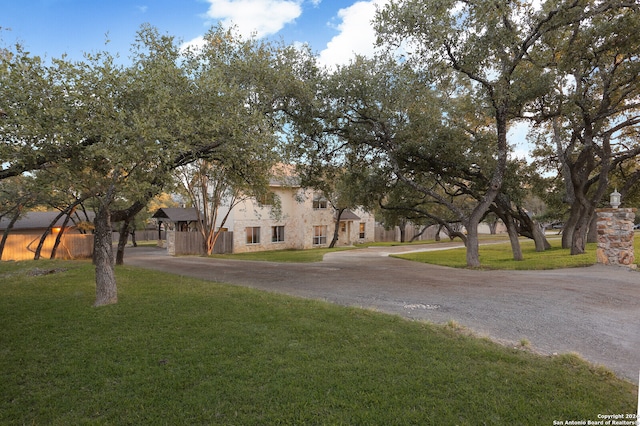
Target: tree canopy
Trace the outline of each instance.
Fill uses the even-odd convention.
[[[517,234],[533,237],[539,250],[545,248],[545,239],[526,204],[534,192],[554,205],[555,217],[562,215],[558,194],[562,193],[569,210],[564,242],[575,254],[584,251],[588,225],[614,180],[627,195],[640,179],[638,167],[640,111],[640,6],[634,0],[516,2],[504,0],[395,0],[380,8],[374,23],[383,52],[372,58],[356,57],[349,64],[330,69],[320,67],[309,50],[239,36],[232,30],[212,27],[200,48],[183,49],[175,38],[143,25],[125,65],[107,52],[88,54],[79,62],[63,57],[46,62],[17,46],[0,50],[0,214],[16,218],[39,192],[49,194],[61,210],[86,202],[95,207],[96,306],[117,302],[111,239],[111,222],[127,223],[170,184],[176,170],[186,171],[191,183],[205,176],[213,178],[192,193],[194,200],[212,190],[210,201],[239,194],[263,196],[272,164],[282,160],[296,161],[304,185],[323,191],[338,213],[354,206],[384,209],[387,222],[399,222],[401,217],[422,224],[464,224],[468,266],[478,267],[478,224],[491,213],[506,222],[516,258],[520,257]],[[509,138],[509,128],[524,120],[534,123],[537,163],[526,164],[513,158],[514,141]],[[537,164],[558,173],[564,184],[535,170]],[[208,221],[207,242],[215,238],[215,220]],[[30,192],[17,188],[28,180]],[[216,193],[213,183],[223,183]],[[121,240],[118,259],[125,248]]]
[[[113,56],[103,52],[87,55],[83,61],[72,62],[60,57],[47,66],[18,47],[6,53],[0,69],[0,78],[6,95],[0,102],[2,114],[2,167],[0,179],[46,168],[55,169],[83,193],[90,194],[96,205],[94,260],[96,267],[96,305],[115,303],[117,299],[111,243],[111,223],[132,218],[169,182],[173,170],[199,159],[216,161],[236,170],[247,170],[247,165],[259,158],[267,160],[277,147],[277,135],[283,123],[282,106],[288,103],[297,70],[290,66],[294,57],[299,64],[304,54],[291,48],[238,37],[233,31],[214,28],[206,35],[204,47],[183,51],[173,36],[160,34],[155,28],[144,26],[140,31],[128,65],[118,65]]]

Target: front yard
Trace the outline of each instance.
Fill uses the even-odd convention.
[[[504,347],[469,335],[454,325],[437,326],[361,309],[350,308],[127,267],[117,267],[120,303],[93,309],[94,289],[92,267],[88,262],[0,262],[0,424],[407,424],[497,424],[553,424],[554,420],[596,419],[600,413],[634,413],[638,388],[603,369],[591,367],[572,354],[542,358],[521,347]]]

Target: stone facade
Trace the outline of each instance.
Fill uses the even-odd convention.
[[[597,235],[598,239],[597,254],[597,262],[601,264],[610,265],[623,266],[636,269],[634,250],[634,222],[636,209],[626,208],[607,208],[597,210]]]
[[[315,207],[313,200],[319,195],[312,191],[293,186],[280,185],[273,183],[270,187],[271,192],[280,200],[280,211],[275,215],[270,205],[262,205],[255,200],[250,198],[237,205],[229,213],[227,208],[221,210],[218,217],[223,217],[228,213],[228,217],[223,227],[233,232],[233,253],[288,249],[305,249],[328,246],[332,239],[335,225],[335,210],[327,203]],[[373,215],[360,209],[353,209],[353,216],[346,216],[340,221],[338,246],[347,246],[357,243],[374,242],[375,219]]]

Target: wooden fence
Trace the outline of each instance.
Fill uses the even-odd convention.
[[[187,232],[169,231],[167,234],[167,247],[169,255],[201,255],[205,254],[204,247],[203,238],[200,232]],[[214,254],[233,253],[233,232],[222,232],[217,240],[213,250]]]
[[[158,230],[151,230],[147,229],[145,230],[137,230],[135,233],[137,242],[144,241],[154,241],[158,239]],[[121,234],[114,228],[113,237],[113,242],[117,243]],[[161,232],[162,239],[166,239],[166,230]],[[132,237],[129,233],[128,238],[128,243],[131,244],[132,242]]]
[[[41,234],[9,234],[2,255],[1,260],[33,260],[38,245],[41,238]],[[64,234],[56,251],[56,259],[66,259],[91,258],[93,251],[93,234]],[[46,259],[50,258],[57,234],[52,235],[48,235],[42,248],[40,255],[41,258]]]

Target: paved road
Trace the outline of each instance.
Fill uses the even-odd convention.
[[[640,272],[614,267],[601,266],[545,271],[483,271],[456,269],[416,263],[389,257],[390,252],[416,251],[416,246],[361,249],[329,253],[321,263],[303,264],[277,263],[211,259],[200,257],[170,257],[160,248],[129,248],[124,263],[136,266],[308,298],[319,299],[347,306],[363,307],[418,320],[443,323],[453,320],[479,334],[505,344],[517,345],[523,339],[529,341],[533,349],[544,354],[575,352],[592,363],[603,365],[637,384],[640,367]]]

